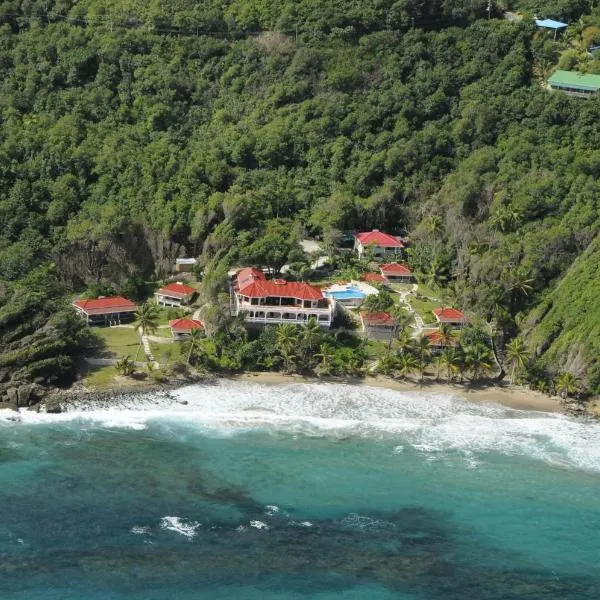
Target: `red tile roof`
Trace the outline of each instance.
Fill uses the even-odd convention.
[[[380,265],[381,272],[385,275],[400,276],[404,276],[408,277],[412,276],[412,272],[406,265],[397,263],[389,263]]]
[[[457,322],[461,322],[465,320],[465,316],[462,310],[451,308],[447,308],[439,307],[432,311],[438,320],[442,322],[448,322],[452,323]]]
[[[360,312],[361,320],[369,325],[394,325],[395,321],[394,317],[390,314],[386,312]]]
[[[293,298],[303,300],[319,300],[323,299],[323,295],[320,289],[305,283],[293,282],[288,282],[282,279],[272,280],[266,280],[263,272],[253,269],[243,269],[238,273],[237,280],[238,293],[251,298],[278,297]]]
[[[381,247],[395,247],[400,248],[405,247],[403,243],[395,237],[389,234],[380,231],[376,229],[369,232],[363,232],[355,234],[355,238],[364,246],[369,245],[375,245]]]
[[[180,282],[171,283],[160,288],[157,293],[179,298],[182,298],[190,295],[196,292],[196,289]]]
[[[256,279],[260,279],[265,280],[266,278],[262,271],[252,267],[247,267],[240,270],[237,274],[236,279],[238,287],[242,287],[247,284],[252,282]]]
[[[363,273],[360,278],[363,281],[367,282],[382,283],[386,283],[387,281],[386,277],[379,273],[370,272],[368,273]]]
[[[443,343],[441,333],[436,330],[434,331],[429,331],[424,333],[424,337],[426,337],[431,345],[446,346],[446,345],[453,346],[457,346],[457,341],[454,339],[444,342]]]
[[[184,332],[188,332],[194,329],[203,329],[204,327],[202,322],[198,320],[181,318],[169,321],[169,327],[173,330]]]
[[[72,305],[89,315],[94,314],[107,314],[121,312],[133,312],[137,310],[137,306],[132,301],[120,296],[115,296],[113,297],[106,297],[84,300],[78,300],[73,302]]]

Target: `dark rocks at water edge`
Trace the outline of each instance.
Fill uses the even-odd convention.
[[[11,382],[0,386],[0,409],[11,409],[16,410],[19,408],[25,408],[33,406],[42,401],[48,394],[50,390],[44,386],[34,383],[20,383]]]

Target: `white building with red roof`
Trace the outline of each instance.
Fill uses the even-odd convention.
[[[447,339],[441,334],[439,330],[436,329],[434,330],[423,331],[423,336],[428,340],[430,348],[433,353],[438,353],[448,348],[453,348],[457,347],[458,343],[456,338]]]
[[[72,305],[80,315],[84,318],[89,325],[116,325],[125,322],[132,321],[135,317],[137,307],[135,303],[121,296],[114,296],[112,297],[101,297],[94,299],[85,300],[81,299],[73,302]]]
[[[362,232],[354,234],[354,248],[361,258],[368,247],[372,251],[374,257],[398,256],[402,251],[404,245],[400,239],[392,235],[382,232],[377,229],[367,232]]]
[[[380,271],[383,276],[387,278],[390,283],[410,283],[413,279],[413,275],[410,269],[407,265],[395,262],[380,265]]]
[[[176,282],[174,283],[170,283],[160,288],[155,294],[156,301],[158,305],[174,307],[180,307],[189,304],[192,300],[197,291],[195,288],[181,282]]]
[[[363,332],[366,337],[376,339],[383,339],[388,340],[393,336],[397,326],[397,321],[390,313],[381,311],[382,312],[366,312],[360,311],[360,318]]]
[[[204,325],[200,320],[181,318],[169,321],[169,325],[171,332],[173,338],[178,339],[184,338],[190,335],[192,331],[198,329],[204,331]]]
[[[237,273],[232,289],[232,314],[236,315],[243,313],[247,323],[260,325],[288,323],[303,325],[313,316],[321,327],[329,328],[333,320],[335,302],[324,296],[320,289],[305,283],[297,282],[289,282],[282,279],[267,280],[263,272],[253,268],[244,268]]]
[[[360,280],[368,283],[373,284],[388,285],[389,281],[382,273],[368,272],[360,275]]]
[[[446,323],[451,326],[456,327],[462,327],[468,322],[463,311],[455,308],[439,307],[432,311],[438,323]]]

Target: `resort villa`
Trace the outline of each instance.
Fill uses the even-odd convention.
[[[424,337],[428,340],[430,349],[432,353],[436,354],[450,347],[456,347],[457,343],[456,339],[444,341],[443,337],[438,330],[430,330],[423,333]]]
[[[393,263],[381,264],[380,269],[381,274],[391,283],[409,283],[412,281],[413,277],[411,270],[406,265],[395,262]]]
[[[380,273],[369,272],[367,273],[363,273],[360,277],[361,281],[371,284],[388,285],[389,283],[388,279]]]
[[[194,329],[204,330],[204,326],[202,322],[198,320],[181,318],[169,321],[169,325],[173,339],[181,339],[189,336]]]
[[[171,283],[162,287],[155,293],[156,301],[158,305],[174,307],[180,307],[189,304],[198,290],[181,282],[177,282],[175,283]]]
[[[600,88],[600,75],[596,74],[584,74],[573,71],[556,70],[548,80],[549,87],[553,90],[560,90],[572,96],[583,97],[589,97],[596,94]]]
[[[86,319],[87,325],[115,325],[134,320],[137,307],[132,301],[120,296],[112,297],[101,297],[94,299],[73,301],[72,305],[81,316]]]
[[[354,247],[360,259],[368,248],[372,250],[374,257],[396,256],[400,254],[405,245],[396,237],[375,229],[369,232],[362,232],[354,235]]]
[[[303,325],[312,316],[322,328],[330,328],[334,316],[335,302],[324,296],[320,289],[305,283],[297,282],[289,282],[283,279],[267,280],[263,272],[254,268],[243,268],[237,274],[232,285],[232,314],[237,315],[243,312],[246,323],[259,325],[288,323]]]
[[[465,325],[467,321],[463,311],[453,308],[438,307],[432,311],[438,323],[445,323],[453,327],[459,328]]]
[[[389,340],[394,334],[397,325],[396,321],[392,315],[386,312],[360,312],[360,318],[363,332],[365,337],[376,339],[380,339]]]

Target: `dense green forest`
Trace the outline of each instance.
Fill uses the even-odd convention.
[[[302,236],[316,237],[333,246],[344,231],[377,227],[412,238],[411,260],[429,280],[448,283],[455,302],[495,325],[499,352],[511,338],[523,334],[542,373],[568,369],[593,392],[599,392],[600,265],[597,238],[600,221],[600,97],[584,100],[545,90],[539,80],[558,55],[550,36],[536,31],[530,19],[514,22],[501,19],[502,7],[483,0],[219,0],[160,0],[144,3],[131,0],[15,0],[0,7],[0,385],[11,379],[59,378],[73,372],[72,358],[91,340],[66,308],[68,295],[105,282],[129,290],[142,279],[164,276],[176,255],[198,256],[209,282],[234,264],[280,265],[303,260],[296,241]],[[578,0],[512,3],[532,14],[567,19],[590,18],[590,4]]]

